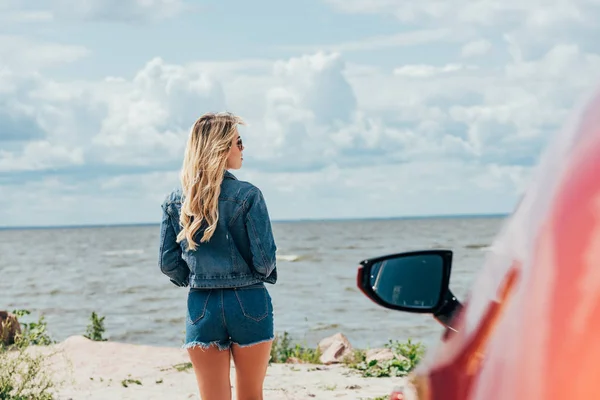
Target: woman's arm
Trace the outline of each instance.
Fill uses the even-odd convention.
[[[245,205],[247,209],[245,220],[246,228],[248,233],[253,266],[257,273],[265,277],[269,277],[276,267],[276,246],[272,231],[271,223],[265,201],[261,191],[257,188],[253,188],[246,199]]]
[[[176,233],[170,216],[167,210],[167,206],[162,204],[163,215],[161,225],[160,246],[159,263],[160,271],[170,278],[171,282],[180,287],[188,286],[189,282],[189,277],[190,271],[186,263],[182,258],[182,253],[180,245],[176,240]]]

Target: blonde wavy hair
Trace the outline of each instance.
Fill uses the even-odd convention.
[[[200,243],[209,241],[216,229],[219,216],[218,207],[218,201],[222,182],[227,165],[228,155],[239,124],[245,124],[242,119],[230,113],[208,113],[201,116],[194,124],[191,130],[185,151],[181,174],[181,181],[184,199],[182,204],[179,223],[182,229],[177,237],[177,243],[187,239],[187,246],[189,250],[196,250],[198,244],[194,239],[195,235],[201,228],[205,228]]]

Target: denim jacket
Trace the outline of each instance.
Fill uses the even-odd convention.
[[[230,288],[250,285],[261,282],[274,284],[277,280],[276,261],[276,246],[266,205],[261,191],[250,183],[238,180],[234,175],[226,171],[222,182],[218,205],[219,217],[216,230],[208,242],[199,243],[203,233],[202,228],[196,232],[195,239],[198,245],[195,251],[187,250],[187,239],[177,243],[176,238],[181,229],[179,219],[183,198],[181,190],[175,190],[168,195],[162,204],[163,215],[161,226],[159,263],[160,269],[176,285],[182,287],[189,286],[193,288]]]

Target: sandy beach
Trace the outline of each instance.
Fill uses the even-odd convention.
[[[75,400],[84,399],[96,400],[115,399],[199,399],[194,374],[188,363],[189,359],[185,351],[177,348],[157,347],[110,342],[93,342],[81,336],[73,336],[60,343],[46,347],[32,347],[30,351],[39,351],[50,354],[51,371],[57,382],[63,382],[58,389],[57,398],[63,400],[71,399]],[[393,387],[405,384],[405,378],[362,378],[357,372],[340,365],[280,364],[271,364],[268,369],[264,392],[266,400],[333,399],[373,399],[388,395]],[[235,385],[235,369],[232,365],[232,385]]]

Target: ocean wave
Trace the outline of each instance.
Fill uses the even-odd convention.
[[[126,250],[123,250],[107,251],[103,253],[106,256],[121,256],[140,255],[144,253],[145,252],[141,249],[130,249]]]
[[[469,244],[465,246],[466,249],[479,250],[485,251],[490,249],[491,246],[487,244]]]
[[[341,327],[340,324],[334,323],[333,324],[329,324],[325,325],[320,324],[314,327],[310,328],[311,331],[322,331],[327,330],[338,329]]]
[[[299,255],[292,254],[290,255],[276,255],[276,259],[279,261],[295,262],[299,261],[304,258],[303,257]]]

